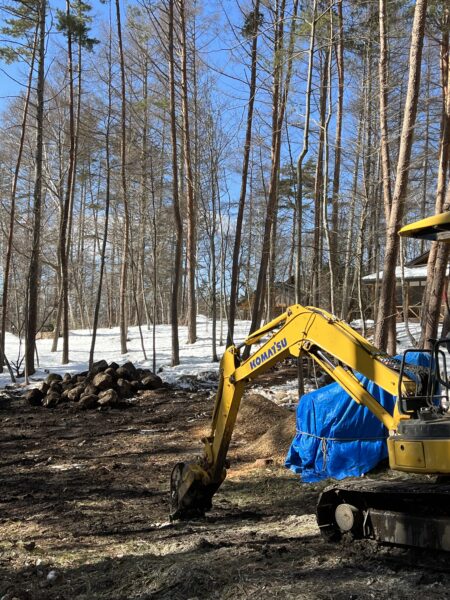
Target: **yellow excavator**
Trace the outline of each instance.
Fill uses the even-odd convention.
[[[171,474],[171,518],[182,519],[202,515],[212,507],[212,498],[226,477],[227,453],[245,385],[287,357],[309,356],[345,390],[355,402],[368,408],[386,428],[389,463],[393,470],[432,476],[428,478],[407,478],[400,481],[383,481],[363,480],[343,482],[326,488],[320,495],[317,507],[317,521],[322,534],[331,540],[350,534],[354,539],[368,538],[387,544],[422,547],[450,551],[450,417],[448,399],[450,385],[445,368],[450,339],[435,340],[429,353],[429,367],[411,366],[407,361],[409,350],[398,360],[379,350],[346,323],[322,309],[294,305],[281,315],[252,334],[240,345],[227,347],[221,361],[219,383],[212,419],[210,435],[203,439],[203,455],[192,463],[177,463]],[[400,235],[422,239],[450,241],[450,212],[407,225],[400,231]],[[392,415],[363,387],[356,373],[363,375],[397,399]],[[241,357],[241,348],[255,345],[259,347],[245,361]]]

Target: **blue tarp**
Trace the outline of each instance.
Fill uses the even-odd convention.
[[[374,468],[379,462],[388,456],[386,443],[387,431],[377,418],[365,407],[357,404],[336,382],[302,396],[297,408],[297,432],[289,450],[286,460],[286,467],[299,474],[303,482],[315,482],[328,478],[341,479],[354,476],[360,476]],[[386,392],[365,377],[357,376],[363,385],[386,410],[392,414],[396,398]],[[417,352],[408,354],[408,364],[429,366],[429,354]]]

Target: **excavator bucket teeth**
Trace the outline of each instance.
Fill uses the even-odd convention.
[[[170,493],[171,511],[170,516],[171,520],[181,520],[203,516],[205,512],[211,509],[212,503],[212,498],[219,485],[205,485],[199,476],[198,465],[186,463],[177,463],[172,471],[170,481]]]

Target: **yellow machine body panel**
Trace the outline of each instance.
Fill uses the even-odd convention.
[[[416,473],[443,474],[450,474],[450,440],[446,439],[428,440],[416,440],[412,441],[400,440],[396,440],[394,436],[387,439],[390,467],[394,470]]]
[[[388,451],[389,453],[391,468],[404,468],[416,470],[418,469],[422,470],[426,467],[423,442],[419,441],[394,441],[389,447]]]
[[[424,239],[434,241],[442,241],[450,244],[450,212],[446,212],[440,214],[434,215],[407,225],[400,229],[399,235],[405,237],[410,237],[418,239]]]

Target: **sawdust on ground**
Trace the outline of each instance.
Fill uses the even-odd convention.
[[[248,466],[260,459],[267,459],[278,465],[284,465],[285,458],[296,431],[296,423],[295,414],[288,410],[279,406],[269,399],[259,394],[247,393],[243,397],[233,433],[231,442],[229,455],[233,468],[242,469],[244,463]],[[194,428],[194,439],[199,440],[209,434],[210,429],[208,424]],[[201,448],[199,444],[199,453]]]
[[[284,464],[286,454],[295,434],[295,415],[289,411],[277,405],[270,400],[259,394],[246,394],[243,399],[237,419],[233,438],[232,455],[243,461],[254,461],[260,459],[272,459],[275,464]]]

